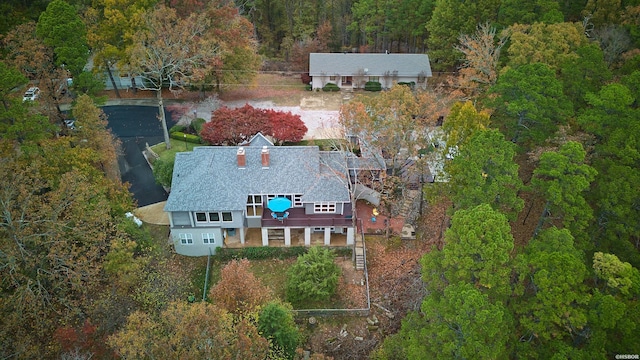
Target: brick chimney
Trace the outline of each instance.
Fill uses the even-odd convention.
[[[261,157],[262,165],[263,168],[268,168],[270,164],[270,157],[269,150],[267,146],[263,146],[261,153]]]
[[[237,163],[239,168],[245,168],[246,164],[246,159],[245,150],[243,147],[239,147],[237,151]]]

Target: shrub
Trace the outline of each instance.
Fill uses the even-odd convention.
[[[411,89],[414,89],[415,87],[415,82],[413,81],[409,82],[400,82],[396,83],[399,85],[403,85],[407,86]]]
[[[206,120],[201,118],[197,118],[191,122],[191,128],[199,135],[201,130],[203,126],[206,122]]]
[[[381,91],[382,89],[381,83],[376,81],[369,81],[365,83],[364,91]]]
[[[169,133],[171,134],[177,132],[184,132],[187,128],[186,126],[180,125],[174,125],[169,129]]]
[[[186,141],[190,143],[201,144],[201,140],[199,136],[191,134],[186,134],[182,132],[174,132],[170,134],[171,139],[172,138],[178,140]]]
[[[217,248],[215,256],[221,261],[226,261],[246,258],[250,260],[281,259],[297,257],[306,253],[308,248],[297,246],[295,247],[248,247],[235,249],[233,248]]]
[[[327,300],[335,293],[341,272],[340,267],[334,263],[335,253],[327,248],[321,247],[311,247],[307,253],[299,257],[296,262],[289,270],[287,274],[286,294],[287,300],[293,304],[301,304],[307,301],[320,301]]]
[[[322,89],[323,91],[328,92],[333,92],[340,91],[340,89],[336,84],[332,83],[327,83]]]
[[[166,187],[171,187],[172,178],[174,163],[173,157],[171,160],[166,160],[158,159],[154,161],[153,168],[153,174],[156,181],[159,184]]]
[[[293,314],[291,310],[290,305],[277,302],[270,302],[259,312],[258,323],[258,329],[261,335],[268,339],[275,353],[283,355],[286,359],[293,359],[295,354],[298,343],[301,337],[294,321]]]

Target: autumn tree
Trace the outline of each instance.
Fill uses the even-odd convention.
[[[512,25],[508,28],[510,33],[510,43],[506,53],[508,59],[507,66],[514,67],[535,63],[542,63],[547,65],[556,72],[563,63],[578,56],[575,52],[578,48],[588,44],[588,40],[584,33],[582,25],[578,23],[570,23],[563,22],[554,24],[536,23],[531,25],[521,24],[516,24]]]
[[[248,140],[255,134],[259,132],[271,133],[270,123],[267,118],[261,110],[254,108],[248,104],[241,108],[233,109],[222,107],[215,110],[212,115],[211,121],[204,124],[200,136],[206,141],[213,145],[219,145],[223,144],[236,145]]]
[[[483,204],[487,204],[506,215],[509,219],[514,220],[522,209],[525,202],[517,196],[523,185],[518,175],[518,165],[514,162],[515,146],[504,138],[498,130],[492,129],[477,132],[468,139],[468,143],[462,146],[452,160],[445,165],[445,171],[450,178],[449,182],[446,187],[455,209],[468,209]]]
[[[135,42],[129,51],[129,55],[132,68],[145,80],[140,88],[156,91],[159,110],[159,116],[163,129],[165,142],[167,149],[171,147],[165,116],[162,92],[163,87],[167,87],[172,91],[179,89],[190,83],[202,79],[219,53],[220,47],[207,36],[207,30],[210,25],[210,19],[202,14],[193,14],[185,19],[179,18],[173,9],[160,5],[144,15],[145,28],[137,32],[135,36]]]
[[[250,262],[246,259],[230,261],[222,268],[219,282],[215,286],[211,288],[209,295],[212,301],[219,307],[224,309],[230,313],[238,315],[247,315],[256,310],[260,306],[268,302],[273,296],[268,288],[261,284],[260,280],[255,277],[250,268]]]
[[[200,134],[202,138],[211,144],[217,145],[224,144],[236,145],[248,140],[258,132],[273,137],[276,143],[295,142],[302,140],[307,131],[306,127],[299,115],[294,115],[290,112],[276,111],[277,110],[255,108],[246,103],[242,108],[230,109],[226,107],[220,108],[213,112],[211,121],[204,124]]]
[[[308,131],[307,127],[301,119],[299,115],[295,115],[290,112],[277,111],[275,110],[269,109],[264,111],[270,124],[271,132],[267,132],[267,134],[272,136],[277,143],[281,144],[287,142],[297,142],[301,141]]]
[[[497,37],[496,28],[491,26],[488,22],[477,26],[475,32],[458,36],[459,44],[453,47],[464,55],[464,59],[460,67],[457,82],[462,91],[472,97],[487,90],[491,86],[495,83],[498,77],[498,69],[501,51],[508,39],[508,32],[504,32]]]
[[[72,112],[75,122],[76,130],[73,134],[78,140],[79,147],[87,147],[95,151],[100,157],[95,161],[95,166],[99,169],[103,171],[108,178],[114,181],[120,181],[120,175],[116,150],[118,145],[118,141],[112,133],[107,128],[107,121],[106,116],[102,110],[96,106],[91,98],[87,95],[81,95],[76,101],[73,107]]]
[[[171,304],[157,317],[138,311],[130,315],[125,326],[109,338],[108,342],[122,358],[161,358],[202,359],[206,358],[217,359],[265,359],[269,351],[268,341],[259,334],[256,326],[246,319],[234,319],[233,315],[222,308],[205,302],[199,302],[192,304],[185,302],[177,302]]]
[[[213,83],[218,90],[223,86],[228,85],[245,84],[254,79],[262,64],[261,58],[258,53],[258,45],[255,37],[254,26],[245,17],[241,16],[236,6],[232,3],[226,1],[218,0],[209,2],[205,12],[206,16],[211,20],[209,32],[210,40],[219,46],[219,55],[215,60],[204,79],[201,89],[206,85]]]
[[[85,13],[85,17],[88,29],[87,40],[92,49],[95,70],[105,70],[118,98],[120,95],[112,71],[115,66],[123,70],[128,69],[129,65],[127,50],[133,45],[135,34],[144,25],[143,14],[155,4],[156,0],[102,0],[93,2],[93,7],[89,7]],[[132,84],[135,92],[136,84]]]
[[[478,111],[470,101],[455,103],[451,108],[443,124],[442,128],[445,134],[446,140],[446,147],[445,151],[450,152],[456,152],[458,147],[464,147],[477,132],[483,131],[488,127],[490,119],[487,111]]]
[[[421,106],[417,98],[407,86],[394,86],[390,91],[382,93],[378,96],[374,97],[358,96],[352,101],[342,106],[340,112],[340,124],[345,134],[357,136],[369,146],[381,152],[385,158],[390,160],[390,167],[393,176],[397,174],[407,158],[416,156],[419,148],[419,143],[423,138],[417,134],[425,130],[424,125],[428,120],[424,118],[428,115],[420,111]]]
[[[296,262],[287,272],[286,291],[287,300],[295,305],[301,305],[308,301],[320,301],[329,299],[336,291],[341,271],[340,267],[334,263],[335,253],[327,248],[315,246],[310,248],[306,254],[299,256]]]

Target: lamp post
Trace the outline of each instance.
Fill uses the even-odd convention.
[[[185,143],[185,150],[188,150],[187,143],[187,138],[186,134],[183,134]]]

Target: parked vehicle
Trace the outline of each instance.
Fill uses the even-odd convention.
[[[23,101],[32,101],[36,100],[39,96],[40,92],[40,89],[37,87],[30,87],[25,93],[23,97]]]

